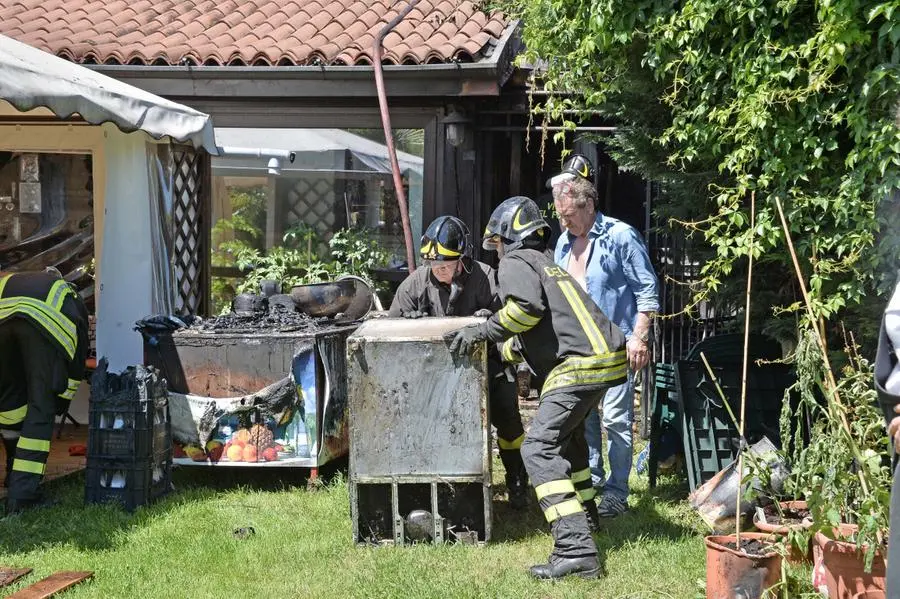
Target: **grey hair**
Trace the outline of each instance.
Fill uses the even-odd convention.
[[[552,192],[554,203],[566,197],[572,204],[576,208],[595,207],[597,200],[597,193],[596,189],[592,183],[580,177],[575,178],[564,182],[553,187]]]

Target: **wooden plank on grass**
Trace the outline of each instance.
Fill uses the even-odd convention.
[[[0,567],[0,587],[2,587],[10,585],[22,577],[28,574],[32,571],[32,568],[14,568]]]
[[[7,597],[7,599],[46,599],[92,576],[94,572],[88,571],[61,571],[53,574]]]

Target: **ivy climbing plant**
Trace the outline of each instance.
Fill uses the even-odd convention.
[[[539,84],[551,94],[533,98],[533,114],[544,121],[574,126],[573,116],[587,109],[612,118],[620,128],[607,147],[621,165],[662,184],[663,198],[656,212],[706,242],[702,280],[694,290],[697,302],[743,285],[743,267],[749,248],[749,197],[755,191],[758,209],[755,252],[768,273],[759,292],[774,296],[766,302],[767,318],[776,318],[771,306],[797,309],[789,259],[774,204],[775,197],[783,202],[810,288],[816,317],[827,319],[878,295],[873,291],[887,289],[896,273],[899,235],[897,202],[885,200],[898,183],[900,136],[895,118],[900,82],[900,2],[869,0],[687,0],[675,3],[661,0],[501,0],[499,7],[522,22],[522,36],[527,48],[523,60],[535,66]]]

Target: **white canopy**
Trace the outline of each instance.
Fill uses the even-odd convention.
[[[295,153],[295,160],[292,164],[285,161],[280,165],[283,172],[300,171],[310,169],[344,170],[344,156],[339,156],[339,169],[333,163],[334,157],[328,154],[349,152],[364,167],[380,173],[391,173],[391,168],[387,146],[383,143],[372,140],[347,130],[332,128],[244,128],[218,127],[215,133],[220,152],[218,157],[212,163],[214,171],[221,168],[233,168],[265,171],[267,162],[266,150],[290,151]],[[398,162],[402,172],[411,172],[421,177],[424,170],[424,159],[409,153],[397,151]],[[261,157],[231,156],[230,148],[247,149],[260,148]]]
[[[7,37],[0,35],[0,99],[7,101],[19,111],[24,112],[44,106],[63,119],[76,114],[91,124],[111,122],[124,132],[142,131],[157,139],[169,137],[178,142],[188,142],[213,154],[217,153],[212,123],[209,116],[186,106],[175,103]]]

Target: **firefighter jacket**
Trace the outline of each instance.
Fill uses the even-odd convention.
[[[567,272],[555,264],[548,255],[532,249],[516,249],[503,256],[499,266],[499,292],[503,307],[483,324],[479,325],[481,335],[493,342],[504,342],[500,353],[510,362],[521,356],[543,384],[542,394],[564,388],[612,386],[626,382],[627,368],[624,334],[603,313]]]
[[[83,302],[74,289],[65,281],[52,274],[41,272],[24,272],[12,274],[0,274],[0,326],[9,319],[18,318],[27,320],[59,349],[60,357],[66,361],[68,376],[67,387],[59,393],[62,400],[71,400],[84,375],[85,363],[89,349],[88,328],[88,314]],[[0,412],[6,411],[15,406],[0,406]],[[0,424],[16,424],[11,422],[0,422]]]
[[[451,290],[450,285],[442,284],[433,277],[429,268],[422,266],[402,282],[395,295],[389,311],[389,316],[398,317],[414,311],[423,312],[430,316],[446,316]],[[464,258],[468,272],[464,270],[457,278],[457,283],[462,287],[462,291],[454,303],[452,316],[471,316],[479,309],[489,309],[494,312],[500,307],[496,289],[496,277],[494,269],[484,263]]]

